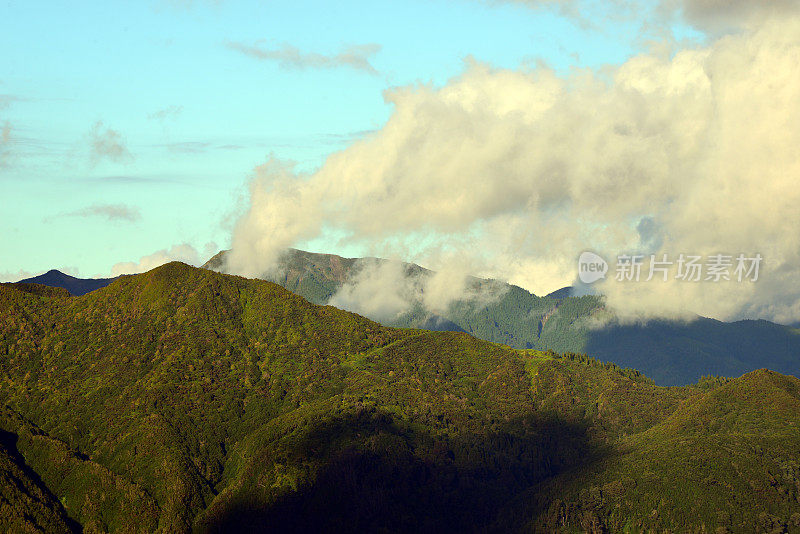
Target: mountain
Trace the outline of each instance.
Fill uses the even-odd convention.
[[[273,275],[264,274],[263,278],[278,284],[316,304],[326,304],[340,288],[365,266],[389,261],[383,259],[370,257],[358,258],[346,258],[336,255],[310,252],[289,248],[286,254],[281,257]],[[208,260],[201,268],[222,272],[225,271],[227,251],[221,251]],[[433,272],[413,263],[401,263],[407,277],[428,276]]]
[[[797,474],[800,442],[795,432],[774,432],[782,421],[793,421],[800,413],[800,380],[764,370],[758,370],[718,386],[706,394],[689,397],[670,415],[644,431],[623,437],[616,445],[624,454],[609,455],[578,471],[552,479],[514,499],[510,506],[534,518],[526,523],[526,531],[552,532],[567,524],[588,532],[658,532],[667,530],[677,532],[800,532],[800,516],[785,499],[797,501],[800,493]],[[750,440],[758,435],[758,446]],[[705,518],[699,526],[697,517]]]
[[[566,298],[572,296],[574,289],[572,286],[568,286],[559,289],[548,294],[547,297],[555,299],[561,299]]]
[[[102,278],[84,279],[76,278],[56,270],[51,270],[43,274],[30,278],[19,281],[22,283],[33,283],[53,287],[60,287],[65,289],[72,295],[79,296],[101,288],[107,286],[117,278]]]
[[[419,326],[419,328],[432,331],[441,331],[464,332],[464,330],[454,323],[440,316],[431,313]]]
[[[638,373],[580,355],[514,349],[459,333],[389,328],[329,306],[316,306],[277,285],[171,263],[140,275],[122,277],[105,287],[80,297],[34,284],[0,284],[0,497],[0,524],[5,531],[90,532],[460,532],[653,530],[746,532],[800,529],[800,380],[764,370],[735,379],[710,379],[691,387],[662,388]]]
[[[621,324],[605,308],[603,298],[595,295],[571,296],[572,288],[562,288],[544,297],[539,297],[517,286],[486,279],[470,278],[467,286],[474,291],[490,287],[494,297],[488,300],[465,298],[454,302],[445,310],[438,310],[435,315],[449,324],[448,330],[463,330],[479,338],[521,349],[553,350],[559,352],[588,353],[601,360],[640,370],[661,385],[684,385],[693,383],[708,375],[737,376],[763,367],[800,377],[800,330],[766,321],[740,321],[728,323],[700,317],[693,321],[652,320],[644,324]],[[326,304],[341,287],[355,276],[365,263],[379,261],[374,258],[349,258],[290,249],[279,264],[278,275],[264,277],[318,304]],[[406,313],[384,322],[387,326],[429,328],[430,312],[418,304]],[[433,272],[414,264],[404,263],[407,278],[432,276]],[[224,270],[226,251],[221,251],[202,267],[214,270]]]

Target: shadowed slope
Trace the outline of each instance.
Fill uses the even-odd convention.
[[[74,533],[80,531],[79,525],[70,519],[59,501],[42,482],[40,477],[26,464],[24,459],[17,449],[17,435],[0,430],[0,529],[4,532],[33,532]]]
[[[716,389],[657,387],[638,373],[581,356],[512,349],[459,333],[392,329],[332,307],[317,306],[275,284],[170,263],[141,275],[124,277],[81,298],[31,285],[0,285],[1,430],[17,437],[15,450],[41,481],[43,495],[57,496],[66,514],[87,530],[141,532],[314,530],[474,531],[504,524],[515,526],[545,521],[555,497],[547,488],[591,487],[608,474],[625,480],[641,475],[639,461],[617,463],[639,449],[646,458],[668,458],[649,467],[649,481],[681,515],[665,516],[659,527],[701,526],[707,513],[684,501],[674,477],[682,465],[676,452],[647,433],[658,433],[683,411],[712,399],[721,411],[737,411],[755,401],[746,392],[768,386],[756,384],[740,391],[727,383]],[[740,433],[736,424],[693,430],[695,462],[717,462],[717,451],[701,446],[710,439],[732,442],[740,465],[759,465],[759,449],[792,440],[795,426],[786,409],[772,399],[752,412],[764,414],[761,431]],[[734,496],[754,518],[764,513],[788,524],[800,503],[747,500],[743,487],[732,482]],[[631,505],[628,519],[644,525],[651,510]],[[747,472],[757,484],[772,484],[762,469]],[[726,498],[727,486],[709,486],[714,502]],[[615,516],[598,508],[597,521],[613,524]],[[529,506],[531,497],[546,499],[546,505]],[[798,455],[787,448],[783,465]]]
[[[704,394],[688,399],[669,417],[645,431],[625,437],[621,442],[617,454],[610,455],[589,468],[553,480],[513,505],[528,509],[528,514],[536,518],[527,527],[537,532],[578,529],[600,532],[664,530],[691,531],[703,524],[708,531],[727,532],[800,532],[800,392],[800,380],[764,370],[759,370],[730,381]]]

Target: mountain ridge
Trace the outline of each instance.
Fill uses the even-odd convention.
[[[604,299],[598,295],[571,296],[572,288],[566,286],[542,298],[516,286],[506,283],[500,297],[488,303],[456,299],[447,310],[438,310],[435,315],[462,330],[488,341],[499,342],[515,348],[589,353],[602,360],[641,370],[661,385],[683,385],[697,382],[704,375],[737,376],[766,365],[774,370],[798,376],[800,372],[800,330],[763,320],[745,320],[728,323],[698,316],[694,321],[649,320],[645,323],[620,323],[605,307]],[[278,275],[263,276],[318,304],[326,304],[337,291],[356,274],[360,259],[290,249],[279,263]],[[404,327],[423,327],[432,315],[420,305],[415,305],[405,313],[383,322],[389,326]],[[221,251],[201,267],[215,270],[224,270],[226,251]],[[403,263],[406,272],[427,276],[434,272],[416,265]],[[497,283],[486,279],[469,278],[468,284]]]
[[[689,322],[653,319],[645,323],[621,323],[605,310],[603,299],[598,296],[568,296],[572,288],[566,287],[544,297],[538,297],[516,286],[506,285],[499,297],[483,305],[468,301],[456,301],[447,309],[432,313],[419,304],[393,319],[380,318],[389,326],[468,332],[484,340],[502,343],[515,348],[589,353],[602,360],[641,370],[661,385],[678,385],[695,383],[703,376],[737,376],[765,365],[777,371],[797,376],[800,372],[800,330],[762,320],[742,320],[729,323],[701,317]],[[364,262],[390,261],[373,258],[345,258],[340,256],[290,249],[289,255],[283,259],[277,276],[265,277],[314,303],[325,304],[347,283]],[[414,264],[402,264],[407,276],[431,276],[434,272]],[[202,268],[222,269],[226,251],[221,251],[206,262]],[[478,289],[482,283],[497,286],[495,281],[470,278],[467,282]],[[115,279],[99,279],[103,287]],[[95,283],[92,279],[75,281]]]
[[[94,291],[107,285],[114,281],[118,277],[110,278],[98,278],[84,279],[73,277],[55,269],[52,269],[43,274],[21,280],[16,283],[32,283],[50,286],[51,287],[60,287],[66,289],[71,295],[78,296]]]
[[[30,285],[0,284],[0,357],[6,378],[0,384],[0,425],[50,495],[57,496],[67,518],[61,517],[55,500],[15,501],[17,507],[0,513],[0,525],[16,525],[18,517],[51,517],[66,532],[74,520],[85,530],[140,532],[371,531],[426,532],[607,529],[620,527],[620,509],[633,530],[698,529],[704,524],[741,532],[757,530],[764,520],[790,530],[799,508],[800,472],[791,466],[800,453],[800,412],[794,409],[799,380],[767,372],[689,387],[662,388],[639,373],[579,355],[514,349],[459,333],[390,328],[334,307],[314,305],[276,284],[170,263],[144,274],[123,277],[85,296],[69,297],[62,291],[30,292]],[[716,516],[730,490],[749,516]],[[715,473],[716,486],[696,477],[675,480],[682,466]],[[713,506],[694,506],[683,498],[702,489]],[[733,471],[717,451],[721,440],[740,468]],[[699,424],[666,425],[671,419],[690,422],[705,413]],[[748,498],[751,480],[759,489],[758,498]]]

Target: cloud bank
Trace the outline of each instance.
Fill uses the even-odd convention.
[[[670,57],[654,53],[635,56],[609,74],[581,70],[563,78],[547,68],[511,71],[471,62],[463,74],[440,88],[424,85],[400,88],[385,93],[395,110],[384,127],[331,157],[315,174],[297,174],[290,165],[271,160],[256,169],[250,185],[250,206],[233,231],[229,270],[254,276],[269,268],[283,248],[327,235],[376,255],[401,257],[443,270],[442,251],[458,258],[459,268],[504,278],[540,294],[575,281],[577,256],[590,249],[610,259],[625,251],[646,254],[761,254],[765,259],[757,283],[618,282],[609,278],[597,288],[608,296],[608,305],[624,316],[682,315],[693,312],[717,318],[762,317],[784,322],[800,318],[800,152],[800,18],[783,16],[717,39],[702,48],[682,50]]]
[[[488,0],[489,4],[498,3],[519,4],[534,9],[550,9],[575,20],[584,26],[595,26],[595,18],[636,21],[643,24],[643,30],[651,30],[660,26],[665,30],[672,21],[679,19],[699,30],[716,36],[743,28],[754,28],[771,19],[797,15],[800,10],[800,0],[660,0],[653,2],[643,2],[639,0],[615,0],[611,2],[600,3],[581,0]]]
[[[663,0],[662,4],[669,6],[677,6],[686,21],[698,28],[706,31],[719,32],[744,27],[754,27],[763,23],[769,19],[797,15],[800,10],[800,1],[796,0],[679,0]]]

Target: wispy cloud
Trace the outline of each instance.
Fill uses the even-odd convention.
[[[83,182],[98,184],[115,185],[121,185],[132,184],[130,185],[142,184],[159,185],[167,183],[174,184],[188,184],[188,182],[184,182],[180,180],[165,176],[148,176],[126,175],[110,175],[106,176],[80,177],[76,178]]]
[[[304,52],[292,45],[286,44],[274,49],[268,49],[253,45],[248,45],[238,42],[227,42],[226,46],[231,49],[260,60],[278,62],[283,68],[304,69],[317,69],[350,68],[375,75],[379,73],[370,62],[370,58],[381,50],[381,45],[374,43],[348,46],[336,54],[328,55],[312,52]]]
[[[79,210],[63,214],[64,217],[80,217],[84,218],[99,217],[104,218],[111,222],[121,221],[126,222],[136,222],[142,219],[139,208],[130,206],[123,204],[95,204]]]
[[[372,129],[364,130],[340,133],[330,133],[321,135],[321,139],[323,142],[336,143],[351,143],[357,140],[377,132],[379,130]]]
[[[580,12],[580,0],[488,0],[488,4],[499,4],[506,3],[521,4],[534,9],[553,9],[565,16],[579,20],[583,19]],[[615,7],[621,5],[623,1],[617,0],[613,2]]]
[[[8,166],[8,162],[11,154],[10,147],[12,141],[11,136],[11,124],[6,120],[5,122],[0,130],[0,169]]]
[[[209,152],[213,150],[238,150],[246,147],[242,145],[234,144],[221,144],[204,141],[186,141],[180,142],[162,144],[156,146],[165,148],[168,152],[183,154],[197,154]]]
[[[4,94],[0,94],[0,110],[7,108],[14,102],[21,101],[22,99],[14,95]]]
[[[324,133],[316,133],[298,136],[281,135],[273,136],[266,135],[253,138],[245,137],[211,140],[192,140],[153,144],[149,147],[180,155],[208,154],[217,151],[230,151],[256,148],[271,150],[277,147],[314,147],[323,144],[338,145],[347,145],[374,132],[376,130],[362,130],[350,132]]]
[[[125,162],[133,159],[132,155],[129,151],[121,134],[116,130],[104,126],[103,121],[98,121],[92,126],[90,145],[91,143],[91,153],[93,164],[105,159],[115,162]]]
[[[162,0],[159,4],[162,6],[174,9],[188,11],[198,6],[209,6],[214,7],[219,6],[222,2],[222,0]]]
[[[175,119],[181,114],[183,110],[183,106],[176,105],[172,105],[165,108],[156,111],[148,115],[148,119],[162,121],[168,119]]]
[[[195,142],[190,141],[184,142],[169,143],[162,145],[168,152],[187,154],[197,154],[206,152],[212,147],[211,143],[205,142]]]
[[[615,0],[604,3],[597,3],[586,0],[484,0],[490,4],[519,4],[535,9],[553,9],[562,15],[573,19],[583,27],[598,29],[598,17],[608,21],[635,20],[642,22],[651,30],[678,18],[684,20],[699,30],[715,35],[757,25],[770,18],[800,14],[800,0],[777,0],[765,1],[743,0],[662,0],[648,4],[639,0]]]
[[[6,283],[9,282],[17,282],[37,275],[33,273],[25,270],[21,270],[15,271],[0,271],[0,282]]]
[[[62,164],[70,157],[74,149],[74,145],[64,140],[35,136],[30,128],[26,128],[18,123],[0,119],[0,168],[22,165],[29,169],[45,166],[49,163]]]

